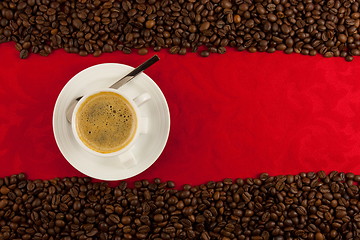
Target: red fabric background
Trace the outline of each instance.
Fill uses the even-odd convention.
[[[334,170],[360,173],[360,59],[356,58],[353,62],[347,63],[341,58],[326,59],[320,56],[312,57],[297,54],[287,55],[280,53],[275,54],[238,52],[229,48],[227,53],[223,55],[214,54],[207,58],[202,58],[193,52],[184,56],[171,55],[165,50],[157,53],[162,60],[145,72],[160,86],[168,102],[171,116],[171,128],[168,143],[162,155],[149,169],[128,181],[159,177],[163,180],[173,180],[180,185],[185,183],[202,184],[209,180],[221,180],[226,177],[235,178],[255,177],[263,171],[272,174],[296,174],[302,171]],[[57,97],[63,87],[71,77],[83,69],[96,64],[110,62],[123,63],[134,67],[153,55],[140,56],[136,54],[126,55],[120,52],[105,54],[98,58],[92,57],[82,57],[59,50],[47,57],[32,55],[26,60],[20,60],[12,42],[0,45],[0,177],[25,171],[31,179],[46,179],[69,176],[84,176],[68,163],[57,148],[52,129],[52,112]]]

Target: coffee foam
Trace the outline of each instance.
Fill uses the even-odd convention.
[[[101,92],[88,97],[80,106],[76,116],[76,127],[78,135],[82,142],[88,147],[96,152],[105,153],[109,153],[119,151],[131,142],[135,134],[137,126],[137,117],[135,111],[129,102],[119,94],[111,92]]]

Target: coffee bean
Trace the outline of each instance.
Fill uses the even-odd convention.
[[[242,11],[246,11],[250,8],[249,7],[248,3],[243,3],[239,5],[239,10]]]
[[[285,186],[285,182],[283,181],[278,181],[275,186],[275,188],[279,191],[283,190],[283,189]]]
[[[226,53],[226,48],[224,47],[219,47],[216,52],[220,54],[222,54]]]
[[[248,192],[246,192],[241,195],[243,200],[244,200],[245,203],[247,203],[251,201],[251,194]]]
[[[25,49],[22,49],[20,52],[20,57],[21,59],[25,59],[28,58],[29,54],[29,51]]]
[[[171,54],[175,54],[179,53],[180,49],[180,47],[178,46],[174,46],[172,47],[171,47],[169,51]]]
[[[84,214],[88,217],[96,216],[94,215],[96,214],[94,210],[90,208],[86,208],[85,210],[84,208]]]
[[[326,52],[324,55],[324,57],[329,58],[333,57],[334,55],[334,53],[332,52]]]
[[[8,200],[4,199],[3,198],[0,202],[0,209],[1,209],[5,208],[8,204]]]
[[[200,238],[202,240],[210,240],[211,238],[208,232],[202,232]]]
[[[189,216],[193,214],[194,210],[194,208],[192,207],[185,207],[182,211],[182,212],[185,216]]]
[[[75,28],[80,29],[82,25],[82,21],[80,19],[76,18],[74,19],[73,19],[72,23]]]
[[[353,179],[354,181],[359,182],[360,180],[360,175],[354,175]],[[1,192],[1,188],[0,190]]]
[[[348,56],[347,55],[345,59],[347,62],[351,62],[353,59],[353,57],[349,55]]]
[[[187,52],[186,48],[181,48],[178,53],[180,55],[185,55]]]
[[[197,27],[194,25],[190,25],[189,28],[188,27],[190,33],[195,33],[197,31]]]
[[[1,6],[0,23],[0,42],[15,41],[15,46],[20,52],[20,58],[27,58],[30,52],[48,56],[55,49],[64,48],[65,52],[76,53],[84,57],[91,53],[95,56],[100,56],[102,52],[111,52],[119,50],[127,54],[131,53],[134,48],[139,49],[137,53],[144,55],[151,46],[156,52],[163,48],[168,48],[170,53],[183,55],[187,53],[186,49],[190,49],[194,52],[199,51],[201,56],[208,56],[208,53],[223,52],[215,49],[227,46],[234,47],[240,51],[247,50],[251,52],[266,52],[271,53],[277,50],[287,53],[298,53],[313,56],[318,52],[326,57],[340,56],[350,61],[356,56],[360,54],[359,49],[360,41],[358,36],[357,29],[360,25],[359,5],[346,2],[347,10],[341,8],[341,4],[322,4],[304,3],[296,1],[292,4],[285,4],[278,0],[264,4],[255,2],[221,0],[194,2],[179,1],[171,2],[167,0],[157,3],[153,0],[133,3],[127,0],[120,3],[115,3],[110,1],[89,3],[85,0],[79,0],[77,4],[72,5],[66,1],[60,0],[40,2],[33,0],[20,1],[17,5],[9,0],[5,0]],[[203,45],[209,50],[197,50]],[[36,28],[31,28],[32,24],[37,24]],[[20,29],[25,26],[26,31]],[[301,13],[303,17],[296,16]]]
[[[0,189],[0,193],[4,195],[7,195],[10,191],[10,189],[8,187],[4,186],[3,185]]]
[[[125,225],[129,225],[131,222],[131,217],[127,216],[123,216],[121,219],[121,223]]]
[[[174,188],[175,187],[175,183],[172,181],[167,181],[166,184],[167,182],[167,187],[170,188]]]
[[[95,228],[94,228],[86,234],[86,236],[91,237],[93,237],[98,234],[98,230]]]
[[[133,189],[127,187],[126,182],[121,182],[114,190],[102,183],[92,183],[89,178],[71,178],[58,179],[49,185],[49,181],[27,181],[25,175],[14,175],[0,180],[0,193],[6,192],[0,200],[0,213],[2,218],[9,219],[8,229],[4,226],[0,234],[9,233],[9,240],[12,231],[18,233],[21,239],[42,239],[42,234],[38,234],[31,225],[41,226],[43,221],[51,227],[45,231],[56,239],[72,239],[72,236],[77,236],[81,239],[93,238],[106,239],[113,235],[123,238],[147,239],[151,235],[155,240],[158,236],[163,239],[197,239],[226,238],[246,239],[245,235],[252,239],[288,239],[290,231],[295,236],[306,236],[312,239],[329,239],[339,236],[339,229],[347,236],[352,235],[353,227],[359,222],[358,205],[359,190],[356,185],[352,185],[352,181],[360,179],[359,175],[333,171],[328,175],[321,171],[316,174],[312,172],[272,177],[264,173],[259,178],[235,179],[227,178],[220,182],[211,181],[199,186],[184,185],[183,190],[174,189],[175,184],[171,181],[163,182],[156,178],[152,184],[147,180],[135,182]],[[21,200],[27,209],[27,213],[20,211]],[[26,229],[21,223],[26,221],[30,226]],[[301,203],[296,196],[303,196]]]
[[[291,30],[292,29],[288,26],[289,25],[283,24],[281,27],[282,32],[285,34],[289,34]]]
[[[199,30],[202,32],[209,29],[210,25],[210,22],[205,22],[201,24]]]
[[[73,208],[76,212],[77,211],[81,209],[81,202],[77,200],[76,201],[75,200],[73,204]]]
[[[154,217],[154,221],[157,222],[162,222],[164,220],[164,216],[161,214],[156,214]]]
[[[100,50],[96,50],[95,52],[94,50],[93,56],[95,57],[99,57],[102,53],[102,51]]]
[[[360,50],[358,49],[352,49],[351,51],[351,55],[354,56],[359,56],[360,54]]]
[[[146,28],[150,29],[154,27],[156,22],[154,21],[156,20],[148,20],[148,22],[147,20],[145,24]]]
[[[112,214],[110,215],[109,216],[109,220],[114,223],[116,224],[120,223],[120,217],[118,215]]]
[[[239,24],[241,21],[241,16],[237,14],[233,16],[233,21],[235,24]]]
[[[105,44],[102,49],[103,52],[109,52],[107,53],[113,52],[113,47],[111,45],[107,44]]]
[[[145,55],[149,52],[148,51],[146,48],[142,48],[138,50],[138,54],[141,55]]]
[[[232,3],[230,1],[226,0],[222,0],[220,3],[220,4],[222,8],[226,8],[230,9],[232,7]]]
[[[307,210],[302,206],[298,206],[300,207],[297,207],[296,211],[299,215],[306,216],[307,214]]]
[[[318,232],[315,234],[315,240],[324,240],[325,239],[323,235],[324,234],[322,234]]]
[[[354,179],[355,175],[354,173],[348,172],[350,173],[346,173],[345,177],[348,179],[352,179],[350,180]]]
[[[55,223],[56,226],[59,227],[64,227],[66,225],[64,221],[62,220],[56,220]]]
[[[267,19],[271,22],[275,22],[277,20],[277,16],[275,14],[271,13],[270,12],[267,16]]]
[[[200,56],[204,57],[208,57],[210,54],[210,52],[206,50],[203,50],[200,54]]]

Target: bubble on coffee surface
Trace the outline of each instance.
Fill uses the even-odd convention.
[[[83,102],[78,111],[76,124],[79,137],[86,146],[95,151],[105,153],[115,152],[123,148],[129,144],[134,137],[137,125],[135,111],[127,100],[118,94],[111,92],[101,92],[90,97]]]

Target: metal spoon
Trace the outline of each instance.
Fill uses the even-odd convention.
[[[131,80],[140,73],[161,59],[156,55],[154,55],[154,56],[143,63],[133,70],[128,74],[110,86],[110,88],[117,89],[119,88]],[[66,111],[66,118],[69,123],[71,123],[73,111],[77,103],[83,96],[81,96],[71,101]]]

